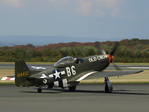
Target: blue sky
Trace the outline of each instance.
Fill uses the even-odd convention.
[[[99,42],[101,38],[111,41],[113,39],[126,39],[136,38],[145,39],[149,39],[149,0],[0,0],[0,36],[9,35],[26,35],[49,36],[68,36],[78,38],[90,37],[91,38],[97,38]]]

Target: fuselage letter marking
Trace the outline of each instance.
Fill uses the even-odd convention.
[[[72,67],[66,67],[66,72],[68,77],[70,77],[72,75],[76,75],[76,73],[75,66],[70,66]]]

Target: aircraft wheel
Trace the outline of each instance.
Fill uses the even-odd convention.
[[[75,91],[76,90],[76,86],[71,86],[73,87],[69,87],[70,92],[71,91]]]
[[[108,93],[112,93],[113,89],[113,86],[108,87],[108,85],[106,85],[105,88],[105,92]]]
[[[36,91],[39,93],[43,92],[42,91],[42,89],[40,88]]]

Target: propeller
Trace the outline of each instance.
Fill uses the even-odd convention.
[[[116,42],[111,52],[110,51],[110,55],[112,55],[112,57],[115,53],[118,47],[119,43],[117,42]]]
[[[97,41],[96,43],[95,41],[95,46],[101,54],[106,55],[106,54],[105,50],[101,48],[100,44],[101,43]]]
[[[101,43],[97,41],[96,43],[95,41],[95,46],[101,54],[106,55],[106,54],[105,50],[101,48],[100,44]],[[118,47],[119,43],[117,42],[116,42],[112,50],[109,55],[114,56],[115,53]]]
[[[111,54],[107,54],[107,55],[109,59],[110,63],[112,63],[114,58],[114,55],[118,47],[119,43],[117,41],[114,45],[114,46],[111,52],[109,53]]]
[[[117,71],[120,71],[121,70],[120,67],[119,68],[116,64],[112,63],[114,67]]]
[[[115,64],[111,62],[113,62],[114,56],[115,53],[119,45],[119,44],[120,43],[116,42],[111,52],[109,53],[111,54],[106,54],[105,50],[101,48],[100,43],[99,42],[95,42],[95,46],[101,54],[109,56],[108,57],[109,63],[112,63],[114,67],[116,70],[122,70]]]

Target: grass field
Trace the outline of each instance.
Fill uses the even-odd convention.
[[[25,62],[28,64],[54,64],[56,62]],[[15,62],[0,62],[2,64],[15,64]]]
[[[0,69],[0,84],[7,83],[11,83],[15,81],[2,81],[1,78],[3,77],[10,76],[14,75],[14,69]]]
[[[142,72],[137,74],[128,75],[119,77],[120,78],[116,77],[110,77],[110,81],[113,83],[149,83],[149,70],[146,70]],[[14,75],[14,69],[0,69],[0,79],[3,77]],[[98,79],[84,80],[80,82],[82,83],[102,83],[104,82],[104,78],[100,78]],[[0,80],[1,85],[3,83],[11,83],[15,81],[2,81]]]

